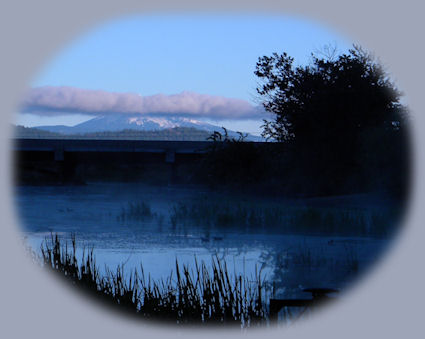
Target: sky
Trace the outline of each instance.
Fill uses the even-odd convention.
[[[172,15],[136,15],[124,17],[98,25],[86,34],[73,40],[49,60],[30,85],[29,92],[22,100],[16,123],[29,127],[62,124],[71,126],[99,115],[122,113],[160,114],[177,116],[182,115],[224,126],[230,129],[259,134],[264,116],[256,90],[258,82],[254,74],[256,61],[262,56],[285,52],[295,58],[295,64],[307,65],[310,61],[312,53],[330,44],[335,45],[342,54],[353,44],[328,27],[313,21],[294,17],[263,15],[224,15],[178,14]]]

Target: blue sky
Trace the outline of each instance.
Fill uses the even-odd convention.
[[[262,15],[191,15],[128,16],[99,25],[85,35],[72,41],[48,62],[30,85],[35,88],[46,86],[56,87],[65,86],[78,89],[120,93],[133,93],[141,96],[174,95],[184,92],[191,92],[204,95],[244,100],[254,106],[259,105],[255,90],[257,83],[254,73],[256,62],[260,56],[286,52],[295,58],[296,63],[307,64],[310,60],[310,54],[328,44],[335,44],[340,52],[345,52],[352,44],[327,27],[311,21],[293,17]],[[65,124],[72,125],[92,117],[83,110],[78,111],[50,110],[48,115],[34,111],[18,115],[18,123],[28,126],[48,124]],[[225,124],[228,128],[260,133],[261,118],[256,117],[240,118],[210,116],[206,114],[202,120]]]

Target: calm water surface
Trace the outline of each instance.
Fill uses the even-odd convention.
[[[215,255],[225,261],[230,272],[242,273],[254,279],[256,272],[261,271],[264,278],[275,285],[277,294],[283,296],[301,296],[303,287],[327,287],[342,288],[373,262],[383,250],[389,240],[380,238],[360,237],[311,236],[288,234],[257,228],[222,227],[218,229],[201,223],[196,225],[176,226],[170,221],[170,212],[176,203],[194,202],[201,197],[209,197],[210,193],[194,189],[178,187],[154,187],[138,184],[95,184],[83,186],[17,187],[15,197],[17,211],[21,221],[21,228],[27,242],[33,249],[38,249],[42,241],[53,232],[68,238],[75,233],[80,250],[83,246],[94,246],[99,269],[104,270],[105,265],[112,269],[124,262],[126,271],[143,266],[145,273],[156,279],[167,278],[174,269],[176,259],[182,264],[193,266],[195,258],[208,264]],[[131,203],[146,203],[157,217],[150,220],[140,220],[133,218],[122,218],[122,214]],[[282,201],[281,204],[305,204],[305,201]],[[223,194],[213,198],[225,199]],[[348,203],[358,204],[355,198]]]

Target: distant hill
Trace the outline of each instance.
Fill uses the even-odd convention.
[[[128,129],[120,131],[107,131],[101,132],[87,133],[80,135],[74,135],[74,138],[78,136],[91,139],[126,139],[149,140],[191,141],[205,141],[209,137],[211,133],[193,128],[181,127],[175,127],[161,130],[147,131],[134,130]]]
[[[183,133],[188,140],[199,140],[205,135],[209,136],[215,131],[223,132],[221,126],[217,126],[194,119],[182,117],[165,117],[147,116],[139,114],[115,114],[96,117],[85,122],[72,126],[57,125],[55,126],[38,126],[37,129],[63,135],[76,135],[85,136],[89,135],[94,136],[103,137],[107,135],[112,137],[116,134],[110,134],[118,132],[117,137],[121,137],[128,136],[132,138],[152,138],[156,139],[162,136],[169,138],[174,136],[179,139],[165,139],[168,140],[180,140]],[[261,137],[250,135],[245,140],[256,141],[262,141]],[[229,137],[239,138],[237,132],[228,130]],[[128,131],[141,131],[149,133],[136,134]],[[161,132],[171,130],[175,132]]]
[[[62,135],[61,134],[43,130],[36,128],[25,127],[23,126],[17,125],[13,125],[14,129],[14,136],[17,138],[55,138],[62,137]]]
[[[138,140],[155,140],[190,141],[205,141],[211,134],[211,133],[193,128],[181,127],[170,128],[161,130],[151,131],[130,130],[130,129],[119,131],[109,131],[78,134],[67,134],[56,133],[35,128],[31,128],[20,126],[15,126],[15,138],[46,138],[50,139],[54,138],[69,139],[115,139]]]
[[[181,117],[157,117],[147,116],[140,114],[112,114],[110,115],[98,116],[74,126],[65,126],[61,125],[53,126],[39,126],[36,128],[40,129],[63,134],[79,134],[110,131],[135,130],[149,131],[158,130],[169,129],[177,127],[190,127],[211,132],[221,127],[216,126],[193,119]]]

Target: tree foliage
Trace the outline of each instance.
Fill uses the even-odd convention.
[[[356,171],[356,178],[365,177],[384,168],[391,171],[390,167],[400,161],[406,164],[407,143],[406,138],[406,110],[400,103],[401,94],[381,64],[369,53],[355,45],[348,53],[337,56],[313,54],[311,64],[304,66],[295,66],[293,58],[284,53],[260,57],[257,63],[255,74],[261,81],[257,89],[266,111],[272,114],[272,119],[264,120],[263,137],[290,145],[294,150],[294,165],[305,170],[304,174],[313,175],[319,173],[328,191],[331,179],[337,185],[344,181],[344,186]],[[323,180],[324,176],[329,179]]]
[[[340,56],[335,60],[312,54],[312,63],[307,66],[294,66],[294,59],[285,53],[281,55],[275,53],[270,57],[264,56],[259,59],[255,73],[264,82],[256,89],[264,100],[263,104],[266,110],[274,114],[274,120],[265,120],[263,136],[280,141],[296,139],[300,141],[315,138],[328,138],[332,136],[344,135],[345,140],[350,134],[356,133],[361,129],[378,126],[393,129],[402,116],[398,115],[401,107],[399,100],[401,95],[383,68],[372,55],[366,52],[359,47],[355,46],[348,53]]]

